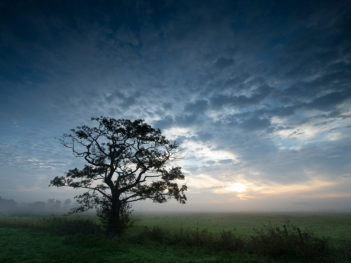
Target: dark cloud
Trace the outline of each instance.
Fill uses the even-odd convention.
[[[259,103],[267,97],[270,93],[272,88],[271,87],[267,85],[263,85],[253,91],[253,94],[250,96],[243,95],[237,96],[219,95],[214,95],[214,96],[210,98],[212,108],[213,107],[219,109],[225,106],[229,105],[235,107],[243,107],[257,104]]]
[[[221,70],[230,66],[234,64],[234,60],[230,58],[224,58],[222,57],[218,59],[217,60],[214,65],[216,68]]]
[[[196,102],[186,104],[184,108],[184,111],[188,113],[205,113],[203,112],[207,110],[208,104],[207,100],[199,99],[201,100],[194,101]]]
[[[140,91],[132,91],[126,92],[124,93],[119,90],[115,89],[111,94],[105,96],[105,99],[108,104],[113,104],[118,103],[119,106],[124,110],[131,106],[136,104],[138,99],[141,96]]]
[[[308,104],[308,107],[325,110],[332,110],[339,104],[351,98],[351,90],[348,91],[342,92],[333,92],[329,94],[319,97],[312,102]]]
[[[202,131],[197,132],[197,138],[201,141],[205,142],[208,141],[213,138],[213,135],[211,130],[207,131],[202,130]]]
[[[166,116],[160,120],[154,122],[154,126],[161,129],[161,130],[172,126],[174,123],[173,117],[169,115]]]
[[[250,131],[255,131],[259,130],[262,131],[267,129],[270,125],[271,124],[269,119],[261,118],[255,116],[251,118],[246,120],[242,123],[239,125],[244,129]]]
[[[177,125],[181,127],[186,127],[191,126],[197,124],[198,120],[198,114],[189,114],[183,113],[182,115],[176,116],[175,122],[176,124]]]

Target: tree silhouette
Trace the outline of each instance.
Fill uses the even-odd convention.
[[[76,208],[71,212],[82,212],[94,208],[98,208],[98,214],[110,234],[121,234],[127,226],[131,209],[130,203],[141,200],[151,199],[155,202],[162,203],[173,197],[183,205],[187,200],[184,193],[187,189],[186,185],[179,186],[176,181],[185,179],[180,167],[170,168],[166,166],[174,156],[177,146],[164,137],[159,129],[155,129],[141,120],[130,121],[130,120],[101,117],[91,119],[97,122],[97,126],[91,127],[84,125],[71,130],[70,134],[64,134],[61,143],[71,149],[76,157],[83,158],[87,164],[81,169],[74,168],[68,171],[65,176],[57,177],[50,181],[50,185],[60,187],[65,186],[86,189],[87,191],[74,197],[80,206]]]

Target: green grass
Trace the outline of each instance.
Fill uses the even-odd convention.
[[[284,224],[288,222],[298,226],[303,229],[307,229],[320,237],[327,237],[333,240],[351,240],[351,213],[262,213],[215,213],[175,214],[136,214],[134,226],[136,230],[145,226],[152,227],[156,226],[168,230],[190,229],[195,230],[195,229],[206,230],[213,233],[219,233],[223,231],[231,231],[240,237],[247,238],[254,234],[256,229],[260,228],[265,224]]]
[[[215,251],[209,252],[201,250],[188,249],[176,246],[168,246],[153,242],[145,242],[141,243],[117,238],[112,239],[105,238],[101,236],[70,236],[54,235],[47,233],[24,228],[4,227],[0,227],[0,262],[5,263],[58,263],[69,262],[82,263],[123,262],[128,263],[136,262],[155,263],[159,262],[169,263],[178,262],[182,263],[211,262],[234,262],[280,262],[278,261],[273,261],[268,258],[260,257],[243,253],[234,254],[230,253],[215,253]]]
[[[0,217],[0,263],[13,262],[83,262],[87,263],[92,262],[160,262],[225,262],[229,263],[244,262],[250,263],[257,262],[312,262],[312,260],[303,260],[288,256],[282,256],[271,258],[265,254],[258,255],[251,249],[242,249],[229,251],[216,247],[216,243],[210,244],[216,238],[221,236],[224,231],[230,231],[234,236],[249,242],[252,236],[257,234],[254,229],[262,229],[263,224],[281,225],[289,222],[296,226],[313,232],[316,237],[325,237],[329,239],[329,244],[336,249],[324,262],[348,262],[351,258],[351,214],[271,213],[218,213],[214,214],[199,213],[195,214],[138,214],[134,216],[135,223],[126,236],[119,238],[107,238],[96,223],[96,217],[87,216],[55,217],[42,216],[38,217],[29,216],[15,217]],[[201,232],[205,230],[210,234],[200,235],[209,245],[199,246],[194,243],[194,235]],[[263,240],[270,240],[271,236],[262,236]],[[145,232],[145,227],[151,229]],[[272,249],[271,247],[261,248]]]

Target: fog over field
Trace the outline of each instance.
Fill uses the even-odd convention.
[[[93,125],[90,117],[105,116],[120,119],[142,119],[179,144],[178,158],[169,165],[182,167],[188,188],[186,205],[182,205],[174,201],[158,204],[148,201],[135,202],[133,209],[140,212],[174,212],[293,211],[308,211],[351,212],[351,5],[349,1],[101,1],[0,1],[0,196],[7,200],[12,199],[18,203],[30,203],[52,199],[63,201],[72,198],[81,191],[64,188],[48,187],[50,180],[76,167],[83,168],[85,161],[73,156],[72,150],[64,147],[59,140],[63,134],[80,125]]]

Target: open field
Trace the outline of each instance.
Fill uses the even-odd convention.
[[[102,237],[83,236],[71,236],[52,235],[48,233],[34,231],[29,229],[23,229],[8,227],[0,227],[0,262],[5,263],[25,263],[29,262],[42,263],[54,263],[73,262],[77,263],[126,262],[170,262],[228,262],[280,262],[278,261],[272,261],[266,258],[240,253],[236,254],[230,253],[217,253],[199,250],[187,249],[182,247],[162,245],[152,242],[140,243],[136,241],[129,241],[117,239],[113,240],[108,240]]]
[[[134,226],[139,227],[147,226],[151,227],[156,226],[171,230],[177,230],[181,228],[188,229],[193,229],[206,230],[210,232],[217,233],[223,231],[231,231],[239,236],[248,238],[255,233],[255,229],[261,228],[265,224],[284,224],[288,222],[310,231],[321,237],[327,237],[334,240],[351,240],[351,213],[280,213],[215,213],[173,214],[136,214],[135,218],[136,220]]]
[[[121,262],[257,262],[351,262],[351,214],[265,213],[222,213],[212,214],[198,213],[196,214],[135,214],[134,219],[134,225],[124,237],[106,237],[96,224],[96,218],[91,216],[59,217],[38,216],[0,217],[0,262]],[[262,229],[263,224],[270,225],[287,225],[291,224],[307,230],[318,238],[324,237],[328,239],[328,243],[332,250],[327,257],[311,259],[292,256],[273,256],[259,253],[260,247],[251,246],[250,240],[258,233],[253,229]],[[236,246],[225,249],[217,246],[224,246],[235,241]],[[289,236],[293,236],[295,232],[289,232]],[[231,231],[231,235],[222,235]],[[244,244],[241,240],[246,240]]]

